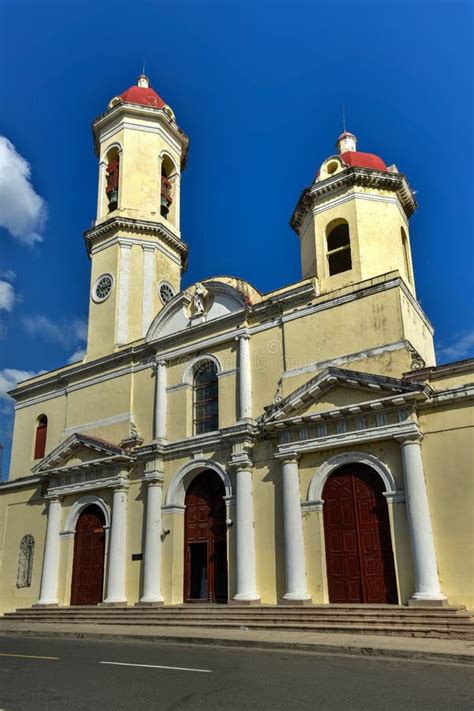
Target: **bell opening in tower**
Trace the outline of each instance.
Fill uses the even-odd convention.
[[[108,211],[110,212],[117,209],[118,205],[119,177],[120,162],[118,150],[113,148],[109,153],[107,157],[106,194],[108,202]]]

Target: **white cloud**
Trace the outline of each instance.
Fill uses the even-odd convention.
[[[78,347],[75,351],[70,357],[67,362],[70,364],[75,363],[82,360],[84,357],[86,353],[86,349],[82,347]]]
[[[11,402],[10,398],[7,394],[8,391],[14,389],[19,382],[43,373],[47,371],[41,371],[37,372],[24,370],[11,369],[7,368],[7,369],[0,370],[0,400],[4,400]]]
[[[0,280],[0,310],[4,310],[9,312],[12,311],[14,305],[16,300],[16,297],[14,288],[8,281]]]
[[[36,193],[31,183],[31,169],[29,164],[16,150],[13,144],[5,136],[0,136],[0,226],[5,228],[11,235],[23,243],[31,245],[42,240],[41,233],[44,227],[47,213],[46,204],[43,198]]]
[[[456,335],[451,342],[445,344],[441,343],[437,349],[438,355],[440,359],[447,362],[464,359],[474,355],[474,329],[462,332]]]
[[[30,336],[43,338],[43,339],[60,345],[66,347],[77,346],[77,344],[85,341],[87,336],[87,320],[82,318],[68,320],[64,319],[56,321],[44,315],[35,315],[22,318],[22,323],[27,332]]]

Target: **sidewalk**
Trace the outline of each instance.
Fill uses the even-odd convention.
[[[417,660],[470,663],[474,663],[474,641],[447,639],[402,637],[398,636],[337,634],[305,632],[265,631],[250,630],[243,628],[237,630],[173,627],[120,625],[37,623],[11,621],[0,619],[0,637],[27,635],[38,637],[53,637],[136,642],[207,645],[266,650],[294,651],[343,655],[365,655]]]

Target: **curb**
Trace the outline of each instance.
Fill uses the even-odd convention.
[[[325,654],[329,656],[377,657],[434,662],[446,662],[470,665],[474,664],[474,655],[401,649],[388,649],[375,647],[359,646],[316,644],[292,642],[266,641],[176,636],[115,634],[103,632],[92,632],[48,630],[10,630],[0,629],[0,637],[13,636],[24,636],[44,638],[61,638],[68,639],[137,642],[141,643],[158,644],[170,643],[174,644],[221,647],[267,651],[287,651],[320,654]]]

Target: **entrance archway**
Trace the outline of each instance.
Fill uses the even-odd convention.
[[[215,471],[207,470],[198,475],[188,487],[185,498],[185,541],[184,560],[185,564],[184,585],[184,602],[227,602],[227,560],[225,490],[221,479]]]
[[[387,501],[383,494],[384,488],[382,480],[370,467],[360,464],[346,464],[329,476],[324,486],[322,498],[324,502],[323,510],[327,567],[329,598],[331,603],[398,603]]]
[[[96,505],[90,505],[82,511],[77,520],[75,535],[71,598],[71,605],[93,605],[102,601],[103,589],[105,542],[105,517],[100,507]]]

